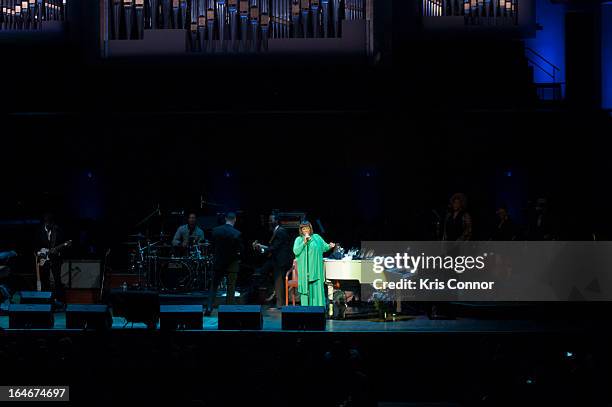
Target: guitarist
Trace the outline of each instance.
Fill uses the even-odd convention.
[[[294,257],[292,248],[293,242],[288,233],[279,223],[277,215],[273,213],[269,217],[268,223],[272,233],[268,246],[259,243],[257,241],[253,243],[253,248],[257,251],[269,257],[262,266],[256,271],[261,275],[266,275],[272,271],[273,273],[276,302],[276,307],[279,308],[285,305],[285,295],[284,280],[286,272],[291,268]]]
[[[50,277],[52,273],[55,286],[55,299],[59,302],[63,301],[64,297],[64,292],[61,280],[61,269],[62,261],[60,249],[54,251],[50,249],[60,246],[64,242],[63,232],[55,222],[53,214],[47,212],[44,217],[42,226],[38,229],[36,237],[37,245],[37,252],[45,248],[50,250],[49,255],[49,260],[45,262],[39,269],[41,286],[43,291],[51,291]]]

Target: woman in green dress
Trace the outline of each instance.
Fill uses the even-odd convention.
[[[312,225],[308,222],[302,222],[299,229],[300,234],[296,239],[293,246],[293,251],[296,257],[298,276],[298,292],[300,295],[301,305],[318,306],[325,306],[327,302],[325,292],[325,277],[323,257],[323,253],[335,247],[334,243],[326,243],[320,235],[313,233]]]

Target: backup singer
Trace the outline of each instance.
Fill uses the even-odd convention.
[[[300,224],[300,235],[294,240],[293,251],[296,257],[298,273],[298,291],[300,295],[301,305],[318,306],[325,306],[326,302],[325,287],[324,288],[325,277],[323,257],[323,253],[335,247],[334,243],[326,243],[321,236],[317,234],[313,234],[313,229],[311,223],[306,221]]]
[[[467,198],[465,194],[461,193],[456,193],[450,198],[449,209],[445,220],[443,240],[448,241],[467,241],[472,239],[472,219],[470,215],[467,211]]]

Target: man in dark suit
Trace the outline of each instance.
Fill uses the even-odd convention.
[[[258,243],[254,245],[255,250],[268,255],[268,259],[258,271],[259,275],[264,275],[273,272],[274,283],[276,302],[276,307],[279,308],[285,305],[285,297],[284,278],[287,271],[291,268],[294,257],[292,247],[293,242],[290,238],[289,233],[279,224],[276,214],[271,214],[269,218],[269,226],[272,231],[272,235],[269,242],[269,246],[265,246]]]
[[[49,259],[40,269],[40,273],[41,287],[42,291],[51,291],[51,287],[50,276],[53,275],[55,297],[56,301],[63,301],[63,286],[61,280],[61,268],[62,262],[61,251],[58,250],[49,252]],[[37,231],[36,238],[37,243],[36,247],[37,253],[42,249],[52,249],[64,243],[64,239],[62,231],[56,223],[52,214],[48,213],[44,215],[43,224]]]
[[[226,304],[234,304],[235,287],[240,263],[240,254],[242,251],[241,233],[234,227],[236,220],[236,213],[228,212],[225,217],[226,224],[214,228],[212,232],[212,240],[214,247],[214,252],[215,256],[213,270],[213,279],[208,300],[206,315],[211,314],[218,287],[224,276],[227,277],[227,287]]]

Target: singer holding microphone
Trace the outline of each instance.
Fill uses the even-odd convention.
[[[326,302],[325,287],[324,288],[325,277],[323,257],[323,253],[335,247],[334,243],[326,243],[321,236],[317,234],[313,234],[313,229],[311,223],[304,220],[300,225],[299,231],[300,235],[296,239],[293,246],[293,251],[296,257],[298,272],[298,292],[300,296],[302,306],[325,306]]]

